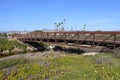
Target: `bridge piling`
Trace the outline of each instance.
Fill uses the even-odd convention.
[[[92,43],[92,47],[96,46],[95,45],[95,34],[91,34],[93,35]]]
[[[113,39],[114,46],[114,50],[116,47],[116,34],[114,34],[114,41]]]

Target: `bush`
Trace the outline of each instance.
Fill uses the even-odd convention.
[[[112,57],[108,56],[102,56],[98,58],[94,58],[93,61],[98,64],[107,64],[111,65],[115,63]]]
[[[25,51],[27,47],[26,45],[22,44],[15,40],[8,41],[10,40],[6,39],[0,39],[0,50],[9,50],[10,51],[14,49],[15,48],[19,48],[24,50]]]
[[[0,70],[8,67],[11,67],[18,64],[22,64],[29,63],[29,60],[27,59],[21,58],[23,59],[12,59],[8,60],[10,59],[6,60],[1,60],[0,63]]]
[[[113,50],[113,56],[116,58],[120,59],[120,47],[118,48]]]
[[[34,80],[119,80],[120,78],[120,69],[119,65],[105,65],[104,63],[107,62],[109,64],[111,62],[110,59],[113,63],[113,59],[111,59],[113,57],[109,57],[112,55],[100,54],[99,55],[91,56],[73,55],[67,55],[63,57],[43,57],[43,55],[40,59],[36,59],[32,61],[29,63],[24,62],[24,58],[23,61],[18,62],[19,60],[16,62],[21,65],[17,65],[13,67],[1,70],[0,71],[0,80]],[[15,61],[12,60],[10,63],[6,62],[4,64],[8,65],[6,64],[8,63],[10,67],[13,63],[14,66],[15,62]],[[100,64],[96,64],[92,62],[92,61],[93,57],[96,62],[97,59],[99,63],[100,61],[101,63]],[[101,60],[105,61],[103,62],[101,62]],[[3,63],[4,62],[0,62],[1,63]],[[24,64],[25,63],[27,64]]]

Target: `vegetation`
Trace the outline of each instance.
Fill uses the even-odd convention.
[[[22,58],[18,59],[20,58],[16,59],[4,60],[2,61],[1,59],[0,64],[0,69],[2,69],[14,66],[17,64],[17,65],[20,64],[24,64],[29,62],[29,60],[24,58]]]
[[[34,30],[36,31],[32,31],[35,32],[44,32],[41,30]]]
[[[3,50],[9,50],[10,51],[14,49],[15,48],[19,48],[25,50],[26,50],[26,46],[22,44],[15,40],[8,41],[10,40],[6,39],[0,39],[0,49]]]
[[[115,58],[119,58],[120,60],[120,47],[116,48],[118,49],[113,50],[114,54],[113,54]]]
[[[0,33],[0,38],[7,38],[7,34],[5,33]]]
[[[54,56],[56,55],[52,55],[52,54],[46,57],[43,57],[43,56],[37,59],[32,60],[22,59],[15,59],[17,60],[12,59],[8,61],[4,60],[0,62],[0,79],[3,80],[7,80],[5,79],[12,80],[48,80],[119,80],[120,78],[120,59],[113,58],[111,54],[100,54],[93,56],[91,56],[75,55],[66,54],[60,53],[67,56],[57,57]],[[7,68],[9,67],[10,69]],[[24,61],[21,61],[22,60]]]
[[[75,54],[70,54],[70,52],[81,52],[77,49],[78,50],[71,49],[73,48],[67,49],[62,48],[58,46],[54,49],[56,50],[50,52],[50,54],[44,54],[44,56],[42,56],[32,59],[24,58],[20,58],[6,59],[0,60],[0,80],[119,80],[120,78],[120,50],[119,48],[114,51],[112,52],[115,52],[111,54],[111,53],[98,54],[94,56],[86,56]],[[14,40],[10,41],[6,39],[0,39],[0,49],[12,51],[15,47],[19,48],[26,49],[26,46],[15,41]],[[47,44],[41,43],[39,44],[45,46],[46,48]],[[59,53],[59,51],[65,51],[63,52],[65,53]],[[55,51],[58,51],[57,53],[53,52]],[[60,56],[60,55],[64,55],[65,56]],[[35,55],[37,54],[33,54],[33,56]]]

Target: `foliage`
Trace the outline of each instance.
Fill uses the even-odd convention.
[[[5,33],[0,33],[0,38],[7,38],[7,34]]]
[[[34,30],[36,31],[32,31],[35,32],[44,32],[41,30]]]
[[[29,62],[29,60],[27,59],[21,58],[19,59],[20,58],[16,59],[3,60],[0,61],[0,70],[8,67],[11,67],[17,64],[24,64]]]
[[[116,58],[120,59],[120,47],[118,48],[114,50],[113,49],[113,54],[112,55]]]
[[[106,64],[110,65],[115,64],[115,60],[110,56],[99,56],[101,57],[94,58],[93,61],[98,64]]]
[[[5,71],[6,66],[2,67],[0,73],[0,78],[3,79],[5,78],[9,80],[43,80],[116,80],[120,79],[120,65],[113,64],[109,65],[110,64],[99,64],[93,61],[98,58],[99,59],[103,56],[110,56],[111,55],[101,54],[100,55],[92,56],[74,55],[67,55],[63,57],[55,57],[54,55],[50,55],[52,56],[45,58],[47,57],[41,57],[32,61],[28,61],[28,59],[26,63],[26,58],[24,61],[24,59],[12,60],[0,62],[1,65],[6,64],[7,64],[7,67],[13,67],[14,65],[14,69],[9,72],[9,74],[5,75],[8,71],[7,68]],[[120,59],[118,62],[117,60],[119,59],[113,59],[119,64],[120,64]],[[108,61],[109,61],[108,57],[107,57]],[[19,61],[23,60],[22,62]],[[106,57],[105,58],[106,60]]]
[[[25,50],[26,50],[26,46],[25,45],[18,42],[19,41],[13,40],[9,41],[8,39],[0,39],[0,49],[3,50],[9,50],[10,51],[15,48],[19,48]]]

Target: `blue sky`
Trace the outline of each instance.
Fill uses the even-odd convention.
[[[80,30],[84,29],[83,28],[83,25],[86,24],[86,30],[102,30],[106,31],[111,30],[120,30],[120,0],[0,0],[0,31],[19,30],[25,30],[30,31],[34,30],[47,29],[54,29],[55,27],[54,23],[56,22],[60,22],[64,19],[66,19],[65,28],[65,30],[67,26],[70,30],[72,26],[74,31],[75,29]]]

